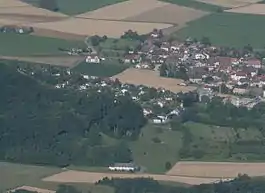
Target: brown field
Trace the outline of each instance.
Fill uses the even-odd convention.
[[[265,174],[265,163],[243,163],[221,162],[179,162],[175,164],[175,165],[171,170],[167,172],[167,175],[186,176],[200,177],[207,178],[233,178],[237,176],[241,173],[242,174],[247,174],[250,176],[264,176]]]
[[[236,8],[228,10],[225,11],[227,12],[237,13],[250,14],[265,15],[265,4],[253,4],[248,6]]]
[[[0,4],[0,8],[16,7],[22,7],[29,6],[28,4],[21,2],[23,1],[15,0],[1,0]]]
[[[10,191],[6,192],[9,193],[11,193],[17,190],[24,190],[40,193],[54,193],[57,191],[54,191],[46,189],[42,189],[34,187],[28,186],[23,186],[19,187]]]
[[[14,57],[4,56],[0,56],[1,59],[14,60],[29,62],[36,63],[45,64],[49,64],[61,66],[68,67],[73,67],[80,63],[80,62],[84,60],[84,56],[69,56],[66,55],[62,56],[42,56],[24,57]]]
[[[135,16],[126,18],[125,20],[134,21],[148,22],[169,23],[181,25],[193,20],[194,20],[206,15],[208,13],[198,10],[173,4],[166,4],[165,6],[157,8],[151,10]]]
[[[130,68],[117,75],[114,76],[113,79],[118,78],[122,83],[126,83],[138,85],[144,85],[150,87],[159,88],[163,88],[169,90],[173,92],[188,92],[196,89],[196,87],[186,86],[179,86],[179,84],[183,82],[183,80],[171,78],[164,78],[159,76],[158,72],[153,71],[149,70],[142,70],[131,68]]]
[[[124,32],[129,30],[130,29],[136,30],[139,34],[144,34],[148,33],[154,29],[154,28],[161,29],[171,27],[171,25],[167,24],[159,23],[155,23],[133,22],[114,21],[98,20],[88,19],[74,18],[70,18],[70,19],[54,22],[39,23],[35,23],[30,26],[35,27],[36,27],[40,29],[57,30],[55,31],[63,32],[80,35],[99,35],[101,36],[106,35],[110,37],[120,37]]]
[[[92,11],[78,15],[77,17],[90,18],[97,19],[122,20],[128,17],[131,17],[148,11],[157,8],[162,7],[168,4],[157,0],[129,0],[131,1],[127,1],[108,6]]]
[[[44,178],[43,181],[49,182],[70,183],[94,183],[104,178],[104,177],[113,178],[152,178],[159,181],[166,181],[183,183],[187,184],[194,185],[205,183],[212,183],[220,180],[220,178],[206,178],[184,177],[177,176],[163,175],[141,174],[132,174],[106,173],[86,172],[70,170],[68,171],[67,171]]]

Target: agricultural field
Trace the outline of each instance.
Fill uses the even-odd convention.
[[[215,5],[220,6],[226,8],[233,8],[245,6],[259,2],[261,0],[196,0],[203,3]]]
[[[41,56],[23,57],[19,57],[13,56],[15,57],[9,56],[0,56],[0,59],[20,61],[33,63],[44,64],[57,65],[55,66],[70,67],[70,68],[74,67],[84,60],[84,56],[66,56],[68,55],[62,56],[53,56],[49,55],[51,56]]]
[[[210,4],[194,0],[162,0],[162,1],[170,3],[175,4],[182,6],[193,8],[199,10],[210,12],[217,12],[224,9],[223,7],[212,4]]]
[[[183,28],[172,35],[181,39],[185,39],[188,37],[193,37],[199,40],[203,37],[209,37],[210,41],[215,45],[227,46],[234,47],[242,47],[249,44],[256,48],[264,48],[265,43],[263,40],[262,42],[265,31],[265,27],[260,24],[265,22],[265,17],[260,15],[241,14],[237,14],[233,13],[224,12],[210,15],[189,23],[187,27]]]
[[[173,4],[166,4],[167,5],[147,11],[141,14],[135,15],[131,17],[127,17],[126,20],[131,21],[152,22],[165,23],[174,24],[180,26],[185,24],[188,22],[195,20],[204,16],[208,14],[208,13],[203,11],[190,8]]]
[[[69,171],[62,172],[58,174],[53,175],[43,179],[43,181],[47,182],[68,183],[93,183],[97,182],[105,177],[112,178],[152,178],[155,180],[163,182],[173,182],[182,183],[190,185],[196,185],[204,183],[212,183],[220,180],[220,178],[204,178],[188,177],[176,176],[166,175],[144,174],[140,174],[118,173],[110,173],[88,172],[71,170],[67,170]]]
[[[57,173],[62,172],[62,169],[54,167],[29,165],[17,164],[2,162],[0,162],[0,172],[1,170],[0,177],[1,181],[0,186],[0,192],[4,192],[7,190],[9,190],[24,186],[33,187],[43,189],[56,190],[60,183],[52,182],[45,182],[41,179]],[[86,183],[87,184],[81,183],[77,184],[73,183],[66,183],[72,185],[81,190],[86,191],[90,190],[93,193],[113,193],[113,189],[109,187],[103,186],[96,186],[92,184]]]
[[[187,162],[183,161],[185,162],[179,162],[168,172],[167,173],[168,175],[185,176],[201,177],[206,178],[234,178],[238,176],[238,174],[247,174],[250,176],[264,176],[265,174],[265,163],[246,163],[224,162]]]
[[[102,1],[94,0],[75,0],[75,2],[74,4],[72,0],[57,0],[59,11],[60,12],[64,14],[71,15],[75,15],[86,12],[98,9],[103,7],[125,1],[127,0],[100,0]],[[39,4],[39,0],[22,0],[35,6],[38,6]]]
[[[252,5],[237,8],[231,9],[230,10],[226,10],[226,12],[237,13],[246,14],[261,15],[265,15],[265,4],[250,4]]]
[[[138,85],[144,85],[149,87],[160,88],[164,88],[173,92],[188,92],[196,89],[196,87],[188,86],[179,86],[179,84],[183,82],[183,80],[171,78],[167,78],[161,77],[159,76],[158,72],[157,72],[150,70],[142,70],[131,68],[124,71],[123,72],[112,77],[113,79],[118,78],[122,83],[126,83]]]
[[[0,50],[0,55],[9,56],[24,56],[45,55],[51,55],[62,54],[62,52],[60,52],[58,48],[69,48],[73,47],[84,46],[84,42],[65,40],[55,38],[41,37],[29,35],[10,34],[4,33],[0,33],[0,43],[1,41]]]
[[[77,17],[86,18],[100,19],[115,20],[123,20],[126,18],[135,16],[149,11],[154,9],[163,7],[164,6],[168,4],[157,0],[144,0],[146,1],[138,0],[130,0],[122,3],[120,3],[109,6],[104,7],[100,9],[94,11],[88,12],[78,15],[77,16]]]
[[[145,34],[151,32],[154,28],[161,29],[167,28],[173,26],[169,24],[159,23],[136,22],[113,21],[109,20],[82,19],[84,18],[68,18],[70,19],[59,21],[53,22],[37,23],[33,23],[31,26],[36,28],[52,30],[56,29],[57,31],[74,34],[81,35],[90,35],[88,36],[97,35],[102,36],[106,35],[110,37],[117,38],[124,34],[124,32],[130,29],[134,30],[138,32],[138,34]]]
[[[104,77],[110,77],[120,73],[128,68],[129,66],[125,64],[119,64],[118,61],[108,62],[108,61],[100,63],[101,64],[87,63],[83,61],[71,70],[78,72],[82,74],[93,76]]]

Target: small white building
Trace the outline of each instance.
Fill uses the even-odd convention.
[[[115,171],[123,171],[130,172],[134,172],[138,170],[139,170],[139,166],[138,166],[133,163],[115,163],[114,165],[107,167],[110,169],[108,170]]]
[[[96,55],[90,55],[86,57],[86,62],[89,63],[100,63],[100,58]]]

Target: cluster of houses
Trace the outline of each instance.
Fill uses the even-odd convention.
[[[9,33],[24,34],[29,34],[33,32],[34,32],[34,31],[33,27],[18,26],[16,25],[6,25],[1,27],[0,28],[0,32],[3,33]]]

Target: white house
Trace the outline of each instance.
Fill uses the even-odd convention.
[[[86,57],[86,62],[89,63],[100,63],[100,58],[96,55],[90,55]]]
[[[108,170],[115,171],[122,171],[133,172],[139,170],[139,166],[138,166],[133,163],[115,163],[115,164],[108,167],[110,169]]]
[[[239,81],[240,79],[244,79],[247,78],[247,74],[244,72],[237,72],[233,74],[232,73],[231,78],[232,80]]]

